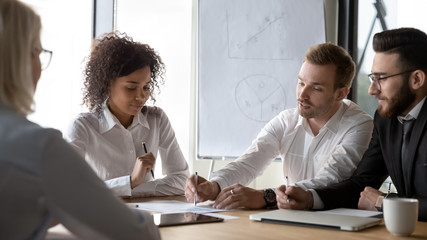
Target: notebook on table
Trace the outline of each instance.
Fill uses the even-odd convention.
[[[305,211],[295,210],[286,210],[280,209],[271,211],[250,215],[250,219],[252,220],[264,222],[285,224],[306,226],[317,227],[341,230],[350,231],[357,231],[380,224],[382,220],[378,218],[353,216],[343,215],[331,214],[320,212]]]

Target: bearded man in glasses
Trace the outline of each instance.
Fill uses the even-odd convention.
[[[427,145],[427,105],[425,101],[427,94],[427,34],[421,31],[411,28],[401,28],[377,33],[373,40],[373,46],[376,53],[373,61],[372,72],[369,76],[371,83],[368,93],[378,98],[378,107],[374,119],[374,129],[369,147],[351,178],[323,189],[314,189],[304,190],[298,187],[278,188],[276,192],[279,208],[290,209],[327,209],[345,207],[374,210],[381,210],[383,195],[377,190],[385,179],[390,176],[397,190],[397,197],[417,198],[419,202],[419,221],[427,221],[427,153],[425,149]]]

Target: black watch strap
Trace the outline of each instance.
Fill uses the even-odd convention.
[[[383,202],[384,196],[379,196],[376,201],[375,206],[376,209],[380,212],[384,211],[383,210]]]
[[[276,194],[275,193],[273,189],[269,188],[268,189],[264,189],[264,199],[266,202],[266,206],[264,206],[268,209],[277,208]]]

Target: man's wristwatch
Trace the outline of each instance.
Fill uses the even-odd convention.
[[[268,209],[277,208],[276,194],[275,193],[273,189],[269,188],[268,189],[264,189],[264,199],[266,202],[266,206],[264,206]]]
[[[397,197],[399,196],[395,193],[386,193],[388,194],[383,193],[382,195],[378,197],[375,204],[375,208],[379,211],[382,212],[383,210],[383,199],[388,198],[392,198]]]
[[[375,206],[376,209],[380,212],[384,211],[383,210],[383,202],[384,196],[379,196],[376,201]]]

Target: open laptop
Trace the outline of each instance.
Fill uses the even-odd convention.
[[[295,210],[285,210],[281,209],[249,215],[251,220],[264,222],[306,226],[317,227],[341,230],[350,231],[358,231],[378,224],[382,221],[380,218],[364,217],[331,214],[320,212],[305,211]]]

